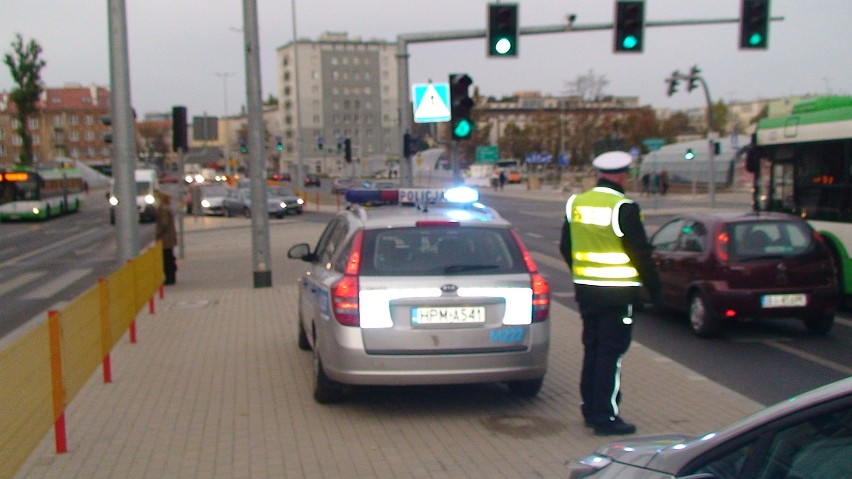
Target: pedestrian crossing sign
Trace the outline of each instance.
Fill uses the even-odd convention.
[[[430,83],[425,84],[413,84],[412,91],[414,115],[414,123],[421,123],[448,122],[451,118],[451,114],[449,106],[449,83],[444,83],[436,84]]]

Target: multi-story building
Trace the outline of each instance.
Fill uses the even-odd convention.
[[[93,85],[87,87],[79,85],[70,85],[60,88],[45,88],[38,103],[36,114],[29,118],[27,127],[33,139],[34,163],[51,161],[58,157],[71,158],[94,164],[108,162],[111,157],[111,147],[104,139],[104,134],[109,134],[111,127],[102,123],[102,117],[109,115],[109,90],[104,87]],[[10,101],[8,92],[0,92],[0,167],[10,167],[18,161],[22,146],[20,136],[17,132],[16,105]]]
[[[378,40],[363,41],[357,38],[350,39],[347,33],[325,33],[315,41],[300,39],[277,49],[279,112],[282,121],[283,161],[292,165],[298,160],[311,172],[344,174],[347,167],[338,148],[346,137],[351,140],[353,160],[360,160],[361,171],[368,174],[371,169],[381,169],[383,162],[400,157],[402,139],[399,134],[399,112],[397,44]]]

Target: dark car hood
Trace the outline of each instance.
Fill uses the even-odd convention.
[[[663,451],[679,444],[685,444],[696,439],[695,436],[676,434],[648,436],[624,440],[604,445],[597,449],[596,454],[610,457],[616,462],[628,464],[643,468],[649,468],[669,472],[676,471],[668,471],[665,464],[659,464],[660,461],[654,461]]]

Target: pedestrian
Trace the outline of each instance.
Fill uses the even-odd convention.
[[[571,270],[583,325],[582,338],[584,349],[580,388],[582,402],[581,409],[586,426],[592,427],[596,435],[633,434],[637,428],[619,416],[621,363],[631,341],[633,305],[640,300],[640,287],[647,287],[654,302],[659,298],[660,282],[651,257],[651,250],[640,216],[640,207],[625,196],[624,187],[632,157],[627,152],[605,152],[592,162],[598,173],[597,185],[592,189],[569,198],[560,243],[560,251]]]
[[[669,175],[667,170],[663,170],[660,174],[661,194],[661,195],[665,196],[669,188]]]
[[[499,180],[500,190],[503,190],[504,186],[507,181],[507,177],[505,171],[501,169],[499,173]]]
[[[642,196],[648,196],[650,193],[650,175],[649,173],[645,173],[641,178],[642,186]]]
[[[177,244],[177,234],[175,224],[174,215],[171,204],[171,196],[164,192],[158,190],[157,195],[158,202],[156,220],[156,231],[155,238],[162,242],[163,254],[163,265],[165,276],[164,284],[168,285],[175,284],[176,280],[177,265],[174,253],[174,248]]]

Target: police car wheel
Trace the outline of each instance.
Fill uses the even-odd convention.
[[[507,383],[511,394],[518,397],[528,398],[535,397],[539,392],[543,384],[543,377],[531,380],[527,380],[511,381]]]
[[[688,314],[693,331],[698,337],[707,338],[713,337],[718,334],[720,327],[719,319],[715,318],[710,310],[706,301],[703,297],[700,292],[694,292],[690,295]]]
[[[302,321],[301,314],[299,314],[298,325],[298,346],[300,350],[307,351],[312,350]]]
[[[344,393],[343,386],[327,377],[325,373],[319,353],[319,348],[315,341],[313,358],[314,368],[314,399],[321,404],[330,404],[339,402],[344,399]]]

